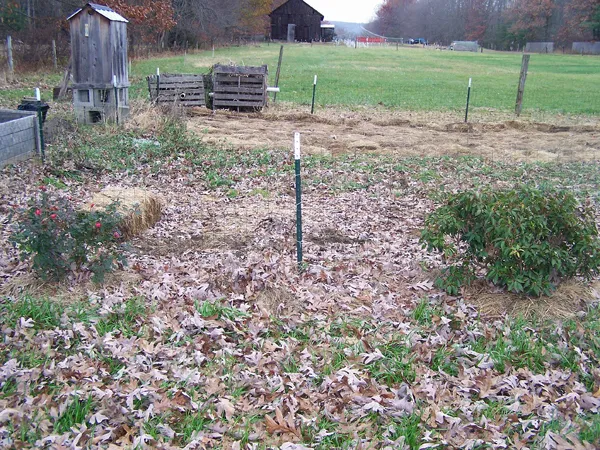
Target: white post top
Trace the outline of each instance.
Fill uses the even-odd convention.
[[[36,87],[34,93],[35,91],[35,97],[37,101],[41,101],[41,98],[40,89]]]
[[[314,80],[314,85],[318,84],[317,83],[317,76],[315,73]]]
[[[469,80],[468,87],[470,88],[472,84],[472,80],[470,77]]]
[[[156,73],[157,74],[155,75],[160,76],[160,70],[157,66]]]
[[[116,87],[117,87],[117,79],[116,75],[113,75],[113,86]]]
[[[294,137],[294,154],[295,160],[300,160],[300,134],[299,132],[295,132]]]

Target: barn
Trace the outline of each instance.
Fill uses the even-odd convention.
[[[273,10],[269,15],[271,19],[271,38],[275,40],[287,40],[291,42],[296,41],[308,42],[321,40],[321,26],[324,16],[319,12],[302,0],[290,0]]]

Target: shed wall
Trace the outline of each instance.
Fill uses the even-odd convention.
[[[71,19],[70,24],[72,48],[73,80],[75,88],[99,87],[112,87],[112,71],[113,57],[111,53],[110,36],[110,21],[97,13],[90,14],[86,10]],[[86,23],[88,27],[88,36],[86,36]]]
[[[554,42],[526,42],[525,52],[538,53],[554,53]]]
[[[579,53],[588,54],[600,55],[600,41],[598,42],[573,42],[572,47],[573,52]]]

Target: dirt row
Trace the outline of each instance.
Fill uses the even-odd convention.
[[[193,109],[187,125],[208,144],[241,149],[270,148],[290,148],[294,131],[302,132],[303,151],[307,153],[329,155],[367,152],[405,156],[473,155],[500,161],[530,161],[561,162],[595,160],[600,159],[600,119],[593,117],[545,116],[516,119],[507,114],[479,111],[474,122],[465,123],[459,113],[413,113],[380,109],[365,109],[349,110],[328,108],[313,115],[307,113],[305,108],[275,105],[259,113],[242,113],[227,111],[212,112],[204,109]]]

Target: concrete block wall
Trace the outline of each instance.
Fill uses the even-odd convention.
[[[0,109],[0,167],[14,162],[18,162],[40,153],[40,142],[39,125],[37,113],[33,112]]]

